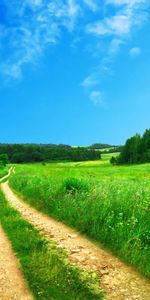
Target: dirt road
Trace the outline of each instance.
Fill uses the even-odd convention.
[[[12,250],[9,242],[1,226],[0,227],[0,299],[3,300],[33,300],[33,299],[23,278],[23,274],[20,270],[19,264]]]
[[[108,300],[150,300],[150,281],[142,277],[133,269],[129,267],[113,256],[107,251],[104,250],[81,235],[75,231],[61,223],[37,211],[29,206],[13,193],[9,187],[7,181],[1,185],[4,193],[8,201],[19,211],[20,211],[24,218],[30,222],[40,230],[46,237],[54,240],[58,242],[58,247],[62,247],[66,249],[68,253],[69,259],[76,264],[80,266],[89,270],[95,270],[100,274],[101,278],[101,286],[105,289]]]
[[[14,169],[14,167],[10,167],[9,172],[8,170],[8,174],[1,178],[0,179],[0,183],[4,181],[5,180],[7,180],[13,171]]]

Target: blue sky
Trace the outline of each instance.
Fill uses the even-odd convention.
[[[0,135],[0,142],[10,142],[65,143],[73,145],[86,145],[97,142],[117,144],[123,144],[126,139],[137,132],[142,133],[146,128],[150,128],[150,45],[150,5],[148,0],[50,0],[0,0],[0,124],[1,128]]]

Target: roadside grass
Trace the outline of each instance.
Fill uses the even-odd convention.
[[[103,299],[103,293],[99,286],[99,279],[95,273],[88,273],[69,263],[67,256],[64,250],[57,248],[56,243],[46,241],[39,232],[39,231],[21,217],[21,215],[13,208],[8,204],[2,192],[0,190],[0,221],[5,231],[20,262],[22,270],[35,299],[68,300],[84,300],[82,299],[91,300]]]
[[[69,166],[65,164],[58,167],[58,164],[49,165],[45,167],[37,166],[19,166],[16,170],[16,174],[10,178],[10,186],[18,193],[31,205],[35,207],[39,210],[77,229],[91,238],[101,243],[126,262],[136,267],[141,273],[150,278],[150,200],[150,164],[121,167],[113,167],[108,164],[91,166],[87,167],[87,161],[85,167],[84,163]]]
[[[0,168],[0,178],[5,177],[3,176],[7,175],[9,168],[8,164],[6,167]]]

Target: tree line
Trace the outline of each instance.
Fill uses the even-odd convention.
[[[143,163],[150,162],[150,129],[146,129],[143,135],[137,134],[128,139],[127,140],[125,144],[122,148],[121,152],[118,157],[112,157],[111,159],[111,163],[114,164],[124,164]]]
[[[72,147],[68,145],[52,145],[54,144],[45,145],[39,144],[41,145],[35,144],[0,144],[0,155],[3,154],[7,155],[9,163],[26,163],[39,162],[60,161],[77,161],[96,160],[100,159],[100,153],[94,150],[95,149],[90,149],[82,147]]]
[[[7,154],[0,154],[0,169],[3,169],[6,165],[8,162],[8,158]]]
[[[100,143],[97,143],[93,144],[89,146],[88,147],[88,148],[93,149],[99,149],[112,148],[116,147],[116,146],[108,144]]]

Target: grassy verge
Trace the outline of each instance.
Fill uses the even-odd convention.
[[[7,166],[3,168],[0,168],[0,178],[5,177],[3,176],[7,175],[9,168],[9,166]]]
[[[23,196],[28,203],[47,214],[52,216],[63,222],[76,228],[80,231],[86,234],[92,238],[102,243],[125,261],[133,265],[143,274],[150,278],[150,205],[149,201],[150,189],[150,180],[146,177],[141,183],[139,178],[126,177],[122,179],[122,177],[110,178],[99,181],[95,180],[73,178],[54,180],[51,177],[31,175],[16,173],[10,180],[11,187]]]
[[[103,299],[103,295],[98,285],[98,279],[95,273],[87,273],[76,267],[70,265],[67,259],[65,252],[61,249],[57,249],[56,244],[52,242],[50,243],[43,238],[37,229],[23,219],[19,213],[10,206],[5,199],[1,191],[0,192],[0,221],[12,244],[12,246],[20,261],[23,272],[31,290],[36,299],[48,299],[65,300],[82,299],[90,300]]]

